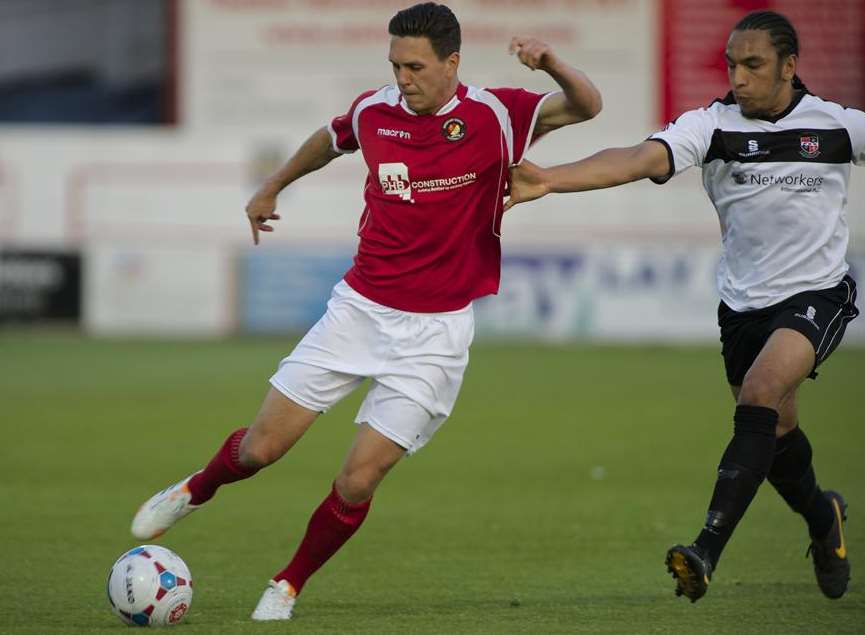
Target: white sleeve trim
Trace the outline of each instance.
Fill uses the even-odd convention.
[[[479,89],[474,87],[470,87],[466,95],[467,99],[472,99],[484,104],[491,109],[496,117],[500,127],[501,132],[504,137],[507,151],[507,160],[512,166],[513,148],[513,131],[509,112],[503,103],[494,94],[483,89]]]
[[[331,139],[331,144],[334,151],[340,154],[351,154],[357,150],[345,150],[338,147],[337,142],[337,136],[331,121],[327,125],[328,134],[329,132]]]
[[[545,101],[551,96],[563,94],[563,91],[553,91],[542,96],[535,108],[525,141],[522,153],[518,160],[514,160],[513,165],[517,165],[522,162],[528,149],[529,149],[533,134],[541,108]]]
[[[362,111],[368,107],[381,103],[385,103],[395,107],[399,101],[399,92],[395,85],[387,85],[360,101],[357,105],[353,114],[352,121],[352,128],[359,148],[361,144],[360,141],[359,118]]]

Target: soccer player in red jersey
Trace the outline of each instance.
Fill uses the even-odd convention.
[[[140,539],[153,539],[211,498],[221,485],[247,478],[284,455],[320,415],[370,377],[372,383],[355,421],[359,426],[354,443],[328,495],[314,512],[300,546],[288,566],[274,575],[251,617],[256,620],[288,619],[306,580],[346,542],[365,520],[375,488],[401,458],[422,448],[449,415],[460,388],[474,331],[472,300],[498,291],[500,272],[500,228],[509,167],[519,163],[533,140],[560,127],[593,118],[601,108],[601,95],[584,74],[562,62],[546,44],[532,38],[514,37],[509,48],[527,67],[547,72],[562,90],[542,95],[516,88],[479,88],[459,83],[460,27],[451,10],[442,5],[425,2],[396,13],[388,26],[391,37],[389,57],[396,83],[360,94],[344,115],[312,134],[289,161],[259,189],[246,207],[255,245],[261,232],[273,232],[277,195],[289,184],[340,156],[360,149],[368,169],[358,233],[360,240],[353,266],[334,288],[326,313],[279,366],[253,425],[233,432],[205,468],[147,500],[133,520],[132,533]]]

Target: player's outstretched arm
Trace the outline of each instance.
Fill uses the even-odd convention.
[[[632,147],[606,149],[577,162],[544,168],[527,161],[511,169],[510,197],[505,206],[506,211],[517,204],[539,198],[549,193],[575,192],[612,187],[645,178],[663,179],[671,175],[670,159],[665,146],[660,142],[649,140]]]
[[[295,180],[326,165],[341,154],[332,149],[330,134],[325,126],[312,134],[280,170],[267,179],[250,200],[245,208],[251,226],[254,244],[259,244],[259,231],[271,232],[275,229],[266,223],[271,220],[279,220],[280,216],[275,212],[277,195]]]
[[[596,116],[602,110],[602,99],[599,91],[584,73],[563,62],[554,52],[548,44],[534,38],[518,36],[512,39],[509,48],[509,52],[516,55],[523,64],[533,70],[542,70],[548,73],[562,89],[563,93],[550,96],[542,104],[535,127],[536,135],[544,134],[563,126],[588,120]]]

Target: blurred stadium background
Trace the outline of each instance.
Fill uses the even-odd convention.
[[[302,331],[320,315],[330,287],[351,262],[364,170],[359,155],[343,158],[288,189],[280,200],[284,219],[259,249],[252,249],[243,208],[253,189],[315,129],[346,109],[360,91],[390,82],[385,24],[407,2],[380,0],[6,0],[0,5],[0,319],[6,324],[59,318],[78,324],[91,335],[215,336],[239,333]],[[587,72],[603,92],[606,108],[596,120],[541,139],[529,157],[543,164],[577,159],[603,147],[634,144],[686,109],[707,103],[727,92],[722,50],[730,27],[746,10],[768,6],[787,12],[802,34],[802,76],[813,92],[861,108],[865,106],[865,3],[861,0],[715,0],[456,0],[451,3],[464,28],[462,81],[479,85],[519,85],[538,90],[555,88],[546,74],[531,72],[505,53],[511,34],[528,33],[547,40],[563,58]],[[500,296],[478,302],[478,335],[565,340],[575,339],[715,341],[714,270],[720,236],[716,216],[701,187],[698,169],[661,187],[645,182],[592,194],[552,197],[510,213],[504,221],[504,277]],[[859,279],[865,274],[865,170],[854,170],[849,202],[850,258]],[[847,341],[865,342],[865,319],[851,324]]]
[[[117,627],[102,596],[105,572],[115,556],[131,546],[127,525],[137,502],[201,462],[228,430],[252,416],[278,359],[323,310],[330,288],[352,261],[364,169],[359,155],[345,157],[290,187],[280,200],[283,221],[253,249],[243,207],[256,186],[315,129],[345,110],[360,91],[390,82],[385,24],[408,0],[0,0],[0,433],[0,540],[7,548],[6,574],[0,577],[0,633],[101,632]],[[860,633],[865,619],[863,523],[850,525],[855,583],[847,599],[831,605],[818,595],[804,553],[805,533],[770,489],[763,488],[700,612],[674,599],[659,562],[669,544],[689,538],[700,522],[731,412],[716,338],[714,270],[720,244],[717,218],[694,170],[661,187],[645,182],[590,194],[552,197],[516,209],[505,217],[503,281],[500,295],[477,302],[478,337],[463,394],[451,424],[383,489],[363,534],[316,577],[301,614],[306,632],[423,632],[729,632],[731,621],[739,633]],[[801,77],[815,94],[865,108],[865,0],[451,0],[463,28],[463,82],[554,89],[547,75],[530,72],[505,53],[512,34],[535,34],[591,77],[603,93],[606,108],[597,119],[541,139],[528,156],[541,164],[569,161],[609,146],[634,144],[682,112],[727,93],[722,51],[730,26],[747,11],[767,7],[787,13],[801,33]],[[225,501],[173,533],[168,544],[187,559],[200,585],[187,632],[246,632],[246,617],[271,569],[288,556],[349,442],[355,395],[312,431],[300,450],[249,486],[221,494]],[[806,387],[803,411],[825,481],[844,492],[855,511],[865,509],[861,378],[865,375],[865,319],[859,318],[817,383]],[[853,169],[848,211],[852,273],[865,281],[865,169]],[[286,499],[283,523],[263,501]]]

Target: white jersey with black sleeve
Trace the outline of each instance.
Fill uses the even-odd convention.
[[[704,186],[720,218],[723,248],[717,275],[720,298],[736,312],[767,307],[803,291],[836,287],[848,270],[846,255],[849,233],[845,214],[851,162],[865,166],[865,112],[836,104],[802,91],[785,111],[771,120],[744,117],[731,95],[704,108],[686,112],[664,130],[649,137],[666,145],[672,170],[664,179],[652,179],[661,183],[693,166],[702,166]]]

